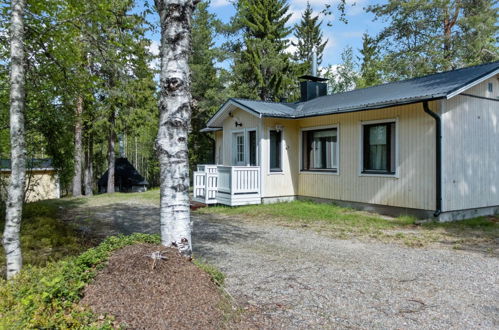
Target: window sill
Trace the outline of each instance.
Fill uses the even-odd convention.
[[[266,174],[269,175],[284,175],[284,173],[281,169],[280,171],[275,170],[271,170]]]
[[[375,177],[381,177],[397,179],[399,178],[397,171],[396,173],[370,172],[362,172],[358,174],[360,175],[358,176]]]
[[[339,172],[336,170],[327,171],[323,170],[300,170],[299,173],[302,174],[313,174],[330,175],[339,175]]]

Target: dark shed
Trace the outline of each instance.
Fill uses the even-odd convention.
[[[147,190],[148,184],[147,180],[139,174],[139,173],[134,167],[128,160],[127,158],[117,158],[115,164],[115,191],[120,192],[143,192]],[[98,181],[98,187],[100,193],[104,193],[107,191],[108,171],[106,171]]]

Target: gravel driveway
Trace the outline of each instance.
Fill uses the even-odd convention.
[[[444,249],[413,249],[397,245],[333,239],[306,229],[293,229],[271,225],[254,224],[233,219],[194,215],[194,253],[222,270],[227,276],[225,287],[240,306],[248,311],[249,325],[259,324],[263,328],[297,329],[302,328],[391,328],[401,329],[442,328],[464,329],[477,328],[486,329],[499,328],[499,259],[477,253]],[[103,236],[120,233],[129,234],[135,232],[159,233],[158,207],[121,204],[107,205],[96,210],[81,209],[71,215],[87,230]]]

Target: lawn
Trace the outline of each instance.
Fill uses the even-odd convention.
[[[476,249],[483,250],[493,253],[496,240],[499,236],[499,225],[496,218],[483,217],[462,221],[446,223],[439,223],[433,222],[417,224],[415,217],[403,216],[395,218],[359,211],[331,204],[322,204],[309,201],[292,201],[294,202],[260,205],[255,205],[236,207],[217,206],[200,209],[196,212],[227,217],[235,217],[251,221],[274,223],[289,227],[306,227],[337,238],[350,238],[373,239],[390,242],[400,242],[409,246],[420,247],[436,243],[448,245],[455,249]]]

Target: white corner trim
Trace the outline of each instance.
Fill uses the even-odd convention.
[[[359,130],[359,152],[358,177],[378,177],[398,179],[400,178],[400,162],[399,160],[400,156],[399,121],[399,117],[389,118],[385,119],[364,121],[360,121]],[[364,155],[363,151],[364,131],[363,127],[366,125],[377,124],[381,124],[384,123],[395,123],[395,173],[393,174],[363,173],[363,159]]]
[[[449,94],[448,94],[446,98],[449,99],[463,92],[468,89],[473,87],[490,78],[498,74],[499,74],[499,69],[496,69],[496,70],[476,80]]]

